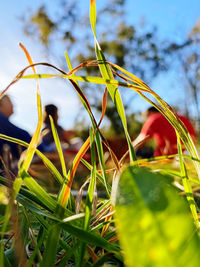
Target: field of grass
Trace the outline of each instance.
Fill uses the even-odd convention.
[[[8,171],[4,176],[0,176],[0,232],[1,236],[0,247],[0,266],[97,266],[142,266],[188,267],[198,266],[200,261],[200,250],[199,219],[200,207],[199,196],[200,162],[196,148],[187,130],[169,105],[147,85],[133,74],[106,60],[97,38],[95,27],[96,23],[96,5],[95,0],[91,0],[90,7],[90,20],[95,42],[96,60],[85,62],[73,68],[67,53],[65,55],[69,69],[68,73],[48,63],[34,63],[26,48],[20,44],[28,60],[28,66],[20,72],[0,95],[4,95],[14,83],[21,79],[35,79],[38,114],[38,123],[30,144],[1,134],[0,138],[23,145],[28,148],[18,164],[18,172],[15,179],[11,178]],[[39,89],[39,78],[61,77],[69,80],[79,96],[91,120],[91,126],[87,139],[70,164],[66,164],[60,142],[52,118],[51,125],[59,157],[59,164],[53,164],[46,156],[36,149],[40,136],[43,115]],[[161,112],[173,126],[177,134],[178,155],[150,159],[137,159],[128,131],[124,109],[118,87],[125,87],[137,93]],[[129,158],[125,161],[116,157],[101,132],[101,123],[104,118],[108,93],[111,97],[121,118],[128,146]],[[79,86],[79,81],[91,84],[103,84],[106,88],[102,95],[102,115],[100,121],[96,121],[89,102]],[[76,75],[80,69],[94,66],[99,66],[99,77]],[[36,66],[45,65],[54,70],[55,74],[36,73]],[[109,162],[104,162],[104,153],[102,144],[108,147],[110,158]],[[40,158],[44,166],[33,164],[32,161],[35,154]],[[182,153],[183,144],[189,152],[187,156]],[[90,160],[86,161],[83,156],[90,152]],[[33,75],[26,75],[26,69],[32,69]],[[76,197],[71,194],[72,188],[77,190]],[[148,94],[154,97],[154,102],[148,98]],[[98,192],[104,193],[103,198]]]

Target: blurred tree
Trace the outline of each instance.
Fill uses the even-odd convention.
[[[188,37],[190,41],[186,49],[183,50],[180,58],[183,71],[185,76],[186,84],[188,88],[191,92],[193,97],[196,108],[196,112],[198,121],[199,123],[197,124],[200,124],[200,106],[199,102],[200,84],[200,32],[200,21],[198,21],[194,27],[191,30]]]
[[[101,46],[105,54],[108,54],[110,60],[115,63],[132,71],[143,79],[150,80],[161,71],[167,69],[167,65],[159,47],[162,47],[162,42],[159,41],[155,27],[150,30],[142,28],[137,29],[132,25],[127,24],[125,10],[125,0],[106,0],[102,9],[98,11],[98,15],[97,26],[100,38]],[[33,12],[27,12],[24,16],[23,20],[25,33],[39,40],[47,48],[53,48],[62,44],[64,50],[69,50],[73,57],[73,61],[77,64],[89,59],[94,59],[94,51],[93,38],[89,24],[89,20],[88,15],[84,13],[79,1],[58,0],[54,10],[48,8],[48,3],[44,4],[37,10]],[[63,49],[60,52],[63,58]],[[56,52],[58,55],[58,48]]]
[[[48,17],[45,11],[45,7],[43,6],[41,7],[40,7],[35,16],[32,17],[30,21],[31,23],[36,25],[38,28],[39,39],[40,39],[42,43],[46,46],[48,46],[49,40],[50,35],[53,33],[56,28],[56,24]],[[31,33],[31,28],[27,29],[27,33]]]
[[[175,58],[175,62],[179,62],[179,67],[184,75],[181,76],[182,80],[184,86],[185,83],[185,89],[189,91],[191,97],[194,104],[196,110],[195,115],[196,113],[197,125],[199,128],[200,124],[200,104],[199,100],[200,86],[200,55],[199,51],[200,45],[200,21],[198,21],[192,28],[189,33],[185,40],[180,44],[175,43],[171,43],[166,50],[166,54],[170,54],[170,60],[174,54]],[[188,115],[191,115],[190,108],[187,109]],[[186,96],[186,101],[188,105],[189,98]],[[186,91],[186,95],[188,95],[187,93]]]
[[[194,27],[189,38],[181,44],[167,42],[158,38],[156,28],[138,27],[127,23],[125,9],[126,0],[109,0],[103,2],[103,6],[98,10],[97,23],[97,30],[101,46],[107,58],[111,61],[127,69],[137,75],[149,84],[160,72],[168,70],[171,65],[170,56],[176,54],[182,54],[182,67],[186,75],[188,84],[192,88],[196,106],[199,106],[197,94],[197,90],[199,87],[199,56],[195,47],[192,53],[190,49],[195,44],[195,40],[199,35],[199,26]],[[95,59],[94,42],[89,23],[88,10],[83,9],[81,1],[76,1],[58,0],[53,9],[48,7],[48,3],[44,2],[42,6],[37,10],[33,12],[25,14],[24,21],[24,28],[26,33],[40,41],[48,50],[51,55],[55,54],[56,58],[63,57],[63,51],[68,50],[74,67],[79,64],[87,60]],[[123,132],[121,124],[112,102],[108,99],[107,116],[109,118],[116,133],[119,134]],[[92,105],[100,111],[100,106],[99,102],[101,90],[97,90],[95,94],[85,84],[83,87]],[[95,68],[87,68],[86,71],[82,70],[82,74],[90,74],[95,75]],[[126,108],[129,106],[124,103]]]

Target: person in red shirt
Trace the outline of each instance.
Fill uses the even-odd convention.
[[[153,139],[155,141],[156,147],[153,154],[156,156],[175,154],[177,153],[177,139],[175,131],[173,127],[168,121],[155,107],[151,107],[146,111],[147,118],[146,122],[144,124],[138,137],[134,140],[133,145],[139,148],[143,146],[144,146],[149,139]],[[192,124],[189,119],[183,116],[179,115],[177,115],[186,127],[191,136],[194,141],[196,140],[196,135],[195,130]]]

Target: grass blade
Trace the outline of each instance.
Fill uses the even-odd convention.
[[[193,216],[195,224],[198,230],[200,228],[199,221],[197,213],[197,211],[193,194],[192,188],[190,184],[189,179],[187,172],[186,166],[185,165],[183,156],[182,151],[181,143],[180,138],[178,133],[176,131],[177,139],[178,153],[179,157],[180,167],[182,180],[186,195],[186,197],[188,201],[189,207],[190,205],[191,212]]]
[[[53,136],[56,146],[59,156],[61,164],[63,176],[65,180],[67,178],[67,174],[65,162],[64,157],[62,150],[61,144],[59,138],[58,134],[53,121],[52,117],[50,116],[51,127],[53,135]]]
[[[61,229],[57,225],[53,225],[55,226],[50,227],[48,235],[46,248],[44,253],[43,260],[41,263],[41,267],[54,266],[55,266],[55,262],[56,258],[57,250],[59,242],[59,238]]]
[[[85,142],[82,147],[77,154],[67,175],[67,184],[63,184],[63,186],[60,193],[59,199],[62,200],[61,203],[62,206],[65,207],[66,207],[68,199],[70,192],[71,187],[76,170],[83,156],[84,156],[88,149],[90,144],[90,139],[88,136],[88,138]]]
[[[98,235],[92,233],[71,225],[72,224],[66,223],[63,223],[59,224],[62,229],[76,237],[80,240],[91,245],[96,246],[103,248],[108,251],[112,252],[116,252],[120,250],[119,247],[106,241],[105,239]]]
[[[92,166],[91,175],[91,179],[89,184],[88,193],[86,199],[85,215],[84,228],[86,230],[88,230],[89,226],[89,221],[92,210],[92,206],[93,198],[95,190],[96,182],[96,153],[94,139],[94,132],[92,128],[90,131],[90,140],[91,158]]]
[[[39,84],[37,79],[37,105],[38,117],[38,121],[36,129],[30,143],[26,152],[26,155],[22,164],[19,169],[17,178],[16,179],[13,185],[13,192],[14,198],[16,197],[20,189],[22,182],[21,175],[21,173],[26,172],[27,172],[30,165],[33,157],[35,153],[39,140],[42,127],[43,120],[42,119],[42,112],[41,101],[39,91]],[[31,66],[32,63],[33,65],[33,62],[30,55],[26,49],[21,43],[20,45],[21,47],[24,51]],[[33,67],[32,68],[35,75],[36,73],[35,68]]]
[[[108,188],[108,183],[107,183],[105,167],[104,157],[102,144],[98,130],[95,134],[95,137],[97,149],[99,161],[102,173],[104,184],[109,198],[110,194]],[[100,124],[103,119],[103,118],[105,114],[106,109],[107,95],[107,89],[106,89],[103,96],[102,107],[102,114],[99,123]]]
[[[21,175],[22,179],[25,184],[29,189],[32,192],[43,202],[45,206],[46,206],[51,210],[55,210],[57,204],[55,200],[49,196],[49,194],[33,179],[29,174],[24,171]]]
[[[102,76],[105,80],[108,79],[113,79],[113,76],[109,66],[107,63],[103,53],[97,40],[96,35],[95,25],[96,23],[96,4],[95,0],[91,0],[90,5],[90,18],[91,24],[95,39],[95,43],[96,55],[99,65],[99,68],[101,72]],[[129,147],[130,159],[131,162],[137,160],[135,153],[129,134],[128,135],[127,125],[125,113],[121,97],[118,89],[117,86],[111,85],[107,85],[108,90],[112,99],[112,100],[116,107],[122,122],[124,129],[127,141]]]
[[[104,181],[104,186],[105,186],[108,197],[110,197],[109,186],[107,182],[106,173],[106,171],[104,159],[103,149],[100,137],[98,132],[96,132],[95,136],[97,148],[98,156],[101,169],[102,173],[103,183]]]
[[[126,82],[123,82],[112,79],[105,79],[101,77],[93,76],[78,76],[74,75],[58,74],[30,74],[28,75],[24,75],[20,78],[25,79],[33,79],[37,78],[38,79],[57,78],[71,79],[77,82],[78,81],[96,84],[105,85],[109,85],[125,87],[131,89],[133,89],[137,91],[146,92],[150,92],[148,88],[146,88],[143,86],[138,85]]]
[[[91,158],[92,166],[91,175],[91,179],[89,184],[88,191],[86,199],[85,214],[85,216],[83,224],[83,229],[86,231],[88,231],[89,227],[90,218],[92,211],[92,206],[93,198],[95,190],[96,180],[96,154],[94,142],[94,133],[92,128],[90,131],[90,142]],[[82,243],[81,241],[80,246],[80,252],[78,260],[78,266],[82,266],[82,264],[86,248],[86,243]]]
[[[37,149],[36,148],[36,153],[41,160],[42,160],[45,165],[53,175],[60,184],[64,183],[63,182],[63,178],[62,176],[51,161],[42,153]],[[8,141],[21,145],[28,148],[29,144],[21,140],[14,138],[1,134],[0,135],[0,139],[4,139],[4,140]]]
[[[96,170],[96,175],[100,182],[104,185],[105,185],[105,181],[102,175],[97,171]],[[91,163],[90,165],[86,160],[82,159],[81,160],[81,161],[88,169],[89,170],[91,171],[92,169]],[[107,183],[108,191],[110,195],[111,190],[111,186]]]

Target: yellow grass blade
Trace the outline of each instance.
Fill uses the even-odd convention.
[[[33,65],[33,62],[31,57],[29,53],[25,47],[22,43],[19,43],[20,48],[21,47],[25,54],[30,65]],[[36,74],[36,71],[34,66],[32,66],[33,73]]]
[[[109,85],[120,86],[136,90],[144,92],[150,92],[149,88],[146,88],[139,85],[133,84],[127,82],[123,82],[112,79],[105,79],[101,77],[89,76],[80,76],[59,74],[37,74],[31,75],[31,74],[29,75],[24,75],[20,78],[26,79],[43,78],[55,78],[59,77],[67,79],[72,79],[76,81],[86,82],[96,84]],[[129,78],[129,80],[135,81],[133,79]]]
[[[22,182],[22,174],[27,172],[30,165],[33,157],[35,153],[39,140],[43,121],[42,120],[42,112],[41,101],[39,91],[39,84],[37,79],[37,102],[38,120],[37,127],[26,152],[26,154],[22,163],[20,167],[19,165],[19,170],[17,178],[14,183],[13,186],[14,192],[14,196],[16,197],[20,189]],[[20,46],[23,50],[24,51],[28,61],[31,64],[33,64],[33,62],[30,55],[25,47],[21,44],[20,45]],[[35,73],[35,68],[32,68],[34,73]]]
[[[61,199],[61,203],[60,204],[65,207],[66,207],[68,199],[70,192],[71,187],[75,173],[80,162],[83,156],[84,156],[88,149],[90,145],[90,137],[88,137],[88,138],[83,145],[77,154],[74,160],[69,172],[68,171],[67,180],[67,184],[63,186],[63,187],[60,194],[59,199]]]

